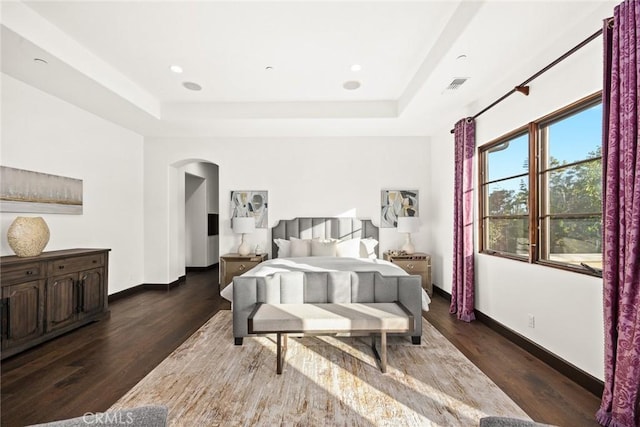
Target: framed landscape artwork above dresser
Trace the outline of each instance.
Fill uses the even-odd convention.
[[[83,181],[78,179],[14,168],[4,166],[0,166],[0,212],[9,212],[49,213],[72,214],[83,214]]]

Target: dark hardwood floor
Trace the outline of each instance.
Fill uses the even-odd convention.
[[[456,320],[454,316],[449,315],[449,301],[435,293],[430,308],[425,318],[433,325],[469,359],[500,387],[508,395],[535,421],[566,427],[587,427],[600,425],[594,419],[600,403],[600,399],[488,327],[479,321],[468,323]]]
[[[78,416],[86,413],[106,410],[176,348],[218,310],[229,308],[229,303],[218,296],[217,269],[201,272],[189,273],[185,283],[169,291],[144,291],[115,301],[110,305],[111,318],[89,325],[3,361],[1,367],[1,398],[0,417],[2,426],[17,426]],[[479,322],[468,324],[457,321],[448,314],[448,301],[436,295],[426,318],[498,385],[535,420],[565,427],[578,426],[597,426],[593,417],[600,400]]]

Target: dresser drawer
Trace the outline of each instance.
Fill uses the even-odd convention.
[[[417,260],[405,260],[393,259],[393,263],[397,265],[407,272],[411,274],[417,274],[420,272],[427,272],[427,263],[423,260],[415,261]]]
[[[14,283],[18,283],[41,278],[45,273],[44,263],[35,262],[33,263],[24,264],[13,266],[3,267],[0,275],[2,284],[3,285]]]
[[[258,265],[261,261],[251,261],[248,260],[244,261],[226,261],[225,266],[225,275],[234,277],[232,276],[240,275],[244,273],[254,267]]]
[[[50,265],[51,270],[49,274],[53,275],[62,274],[86,270],[93,268],[104,266],[105,259],[104,258],[104,254],[94,254],[96,255],[83,256],[71,258],[67,258],[54,261]]]
[[[237,254],[227,254],[220,257],[221,268],[220,269],[220,279],[219,286],[221,291],[223,289],[230,284],[235,276],[241,275],[255,267],[262,262],[267,259],[266,253],[258,255],[252,254],[246,256],[242,256]]]

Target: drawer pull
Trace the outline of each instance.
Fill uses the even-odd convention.
[[[58,268],[61,270],[65,268],[64,265],[60,265]]]
[[[414,268],[414,264],[407,264],[407,268],[412,269]]]
[[[92,260],[92,263],[95,264],[97,263],[97,260],[93,259],[95,260]]]
[[[246,268],[244,264],[241,264],[238,268],[238,270],[242,271],[243,270]]]
[[[25,273],[25,275],[30,276],[28,275],[33,275],[34,273],[35,272],[31,270],[27,270]]]

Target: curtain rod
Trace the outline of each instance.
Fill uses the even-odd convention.
[[[546,66],[517,86],[470,118],[474,119],[501,102],[513,93],[518,92],[522,93],[527,97],[529,94],[529,86],[526,85],[568,57],[602,34],[603,30],[600,29],[574,47]],[[454,134],[454,128],[449,132]],[[608,22],[612,21],[611,17]]]

